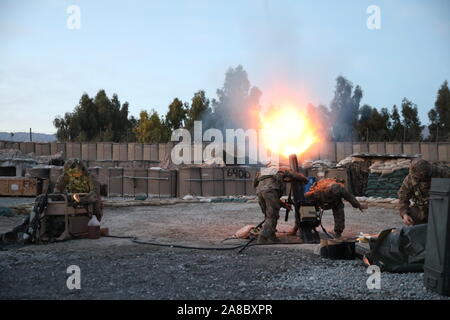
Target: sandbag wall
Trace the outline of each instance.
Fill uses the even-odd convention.
[[[409,169],[405,168],[391,172],[387,174],[373,173],[369,173],[367,185],[365,191],[365,196],[370,197],[394,198],[398,198],[397,193],[405,177],[408,175]]]
[[[186,195],[201,196],[234,196],[255,195],[255,190],[253,186],[253,179],[260,168],[249,166],[228,166],[224,167],[213,168],[209,167],[194,167],[182,168],[179,170],[178,185],[178,196],[182,197]]]

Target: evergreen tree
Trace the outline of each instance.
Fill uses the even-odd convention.
[[[402,112],[404,131],[404,137],[405,141],[418,141],[422,140],[422,133],[423,127],[418,117],[417,105],[405,98],[402,101]]]
[[[251,86],[247,73],[240,64],[235,68],[229,68],[225,75],[225,79],[223,87],[217,90],[217,99],[212,99],[213,112],[206,127],[214,127],[222,130],[234,128],[241,128],[245,129],[249,127],[249,118],[253,116],[253,112],[254,108],[259,108],[259,100],[262,92],[257,88]]]
[[[118,98],[115,93],[110,101],[104,90],[99,90],[94,99],[90,98],[85,92],[81,97],[79,103],[71,113],[66,113],[64,117],[57,116],[53,123],[57,130],[56,135],[59,141],[110,141],[114,142],[127,141],[133,141],[132,127],[136,124],[132,117],[128,119],[128,103],[126,102],[121,106]]]
[[[430,133],[430,140],[435,141],[450,141],[450,92],[447,81],[444,81],[437,93],[437,97],[435,103],[435,107],[429,111],[428,116],[430,121],[430,125],[428,126]]]
[[[394,105],[392,109],[392,111],[390,115],[391,122],[390,131],[390,140],[393,141],[399,141],[397,142],[403,141],[404,127],[402,123],[401,118],[396,105]]]
[[[188,130],[192,130],[194,125],[194,121],[198,121],[211,116],[210,100],[206,98],[205,91],[201,90],[194,94],[194,96],[191,101],[191,104],[187,111],[186,118],[186,127]]]

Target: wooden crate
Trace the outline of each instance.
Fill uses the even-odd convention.
[[[0,196],[23,196],[34,197],[40,194],[38,179],[34,178],[14,177],[0,177]]]

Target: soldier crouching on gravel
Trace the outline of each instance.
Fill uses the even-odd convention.
[[[332,210],[334,218],[334,234],[335,238],[340,238],[345,228],[345,216],[343,199],[349,202],[355,208],[362,210],[367,209],[367,205],[361,205],[352,194],[344,188],[344,184],[336,179],[324,179],[315,183],[305,195],[306,199],[315,201],[322,210]]]
[[[261,231],[258,237],[258,243],[280,242],[276,235],[276,228],[279,217],[279,213],[282,203],[281,198],[285,191],[286,187],[286,182],[294,181],[294,180],[304,184],[308,182],[307,177],[288,168],[269,167],[261,170],[260,174],[255,176],[254,185],[260,206],[264,214],[265,218]]]
[[[100,222],[103,214],[102,209],[102,205],[100,193],[100,185],[96,179],[91,175],[84,164],[78,159],[69,159],[64,166],[63,173],[59,176],[55,186],[54,193],[65,193],[78,194],[83,193],[87,194],[75,199],[81,203],[94,203],[94,214]]]
[[[428,204],[429,192],[431,184],[431,178],[450,178],[450,168],[429,163],[428,161],[421,159],[412,161],[409,174],[405,178],[398,192],[398,195],[400,203],[400,214],[405,224],[410,226],[413,225],[428,223]],[[411,200],[415,203],[412,206],[409,200]]]

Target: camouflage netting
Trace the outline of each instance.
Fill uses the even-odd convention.
[[[365,196],[370,197],[395,198],[398,198],[397,193],[405,177],[408,175],[409,169],[403,168],[388,174],[372,173],[369,174],[365,191]]]

